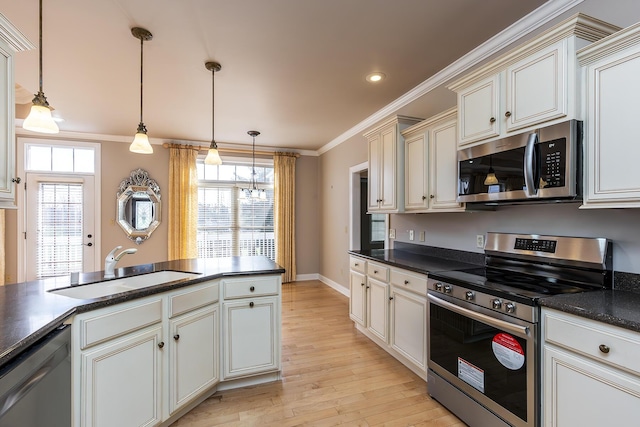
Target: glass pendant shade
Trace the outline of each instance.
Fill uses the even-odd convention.
[[[32,106],[29,114],[23,123],[23,128],[30,131],[49,134],[55,134],[59,132],[59,127],[52,117],[50,108],[46,106],[40,105],[34,103]]]
[[[141,131],[139,127],[129,148],[130,152],[141,154],[153,154],[153,149],[150,143],[147,135],[145,131]]]
[[[484,185],[488,186],[491,185],[495,185],[499,183],[494,171],[493,171],[492,167],[489,171],[489,172],[485,178],[484,183]]]
[[[258,197],[262,200],[266,200],[266,194],[265,190],[262,190],[260,193],[260,197]]]
[[[212,165],[220,165],[222,164],[222,160],[220,156],[216,145],[215,142],[212,142],[211,146],[208,151],[208,153],[204,161],[205,164]]]

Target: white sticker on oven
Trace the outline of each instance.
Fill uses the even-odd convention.
[[[525,364],[525,356],[523,348],[517,340],[511,335],[504,333],[497,333],[492,340],[492,349],[495,356],[500,363],[507,368],[513,370],[518,370]]]
[[[458,377],[484,394],[484,370],[477,367],[463,359],[458,356]]]

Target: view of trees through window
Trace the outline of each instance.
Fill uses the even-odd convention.
[[[264,190],[266,197],[253,198],[245,192],[251,188],[252,166],[243,163],[231,164],[226,162],[221,166],[206,165],[202,162],[198,162],[199,189],[198,194],[198,258],[215,258],[219,257],[263,255],[275,261],[275,243],[273,213],[273,165],[260,165],[255,167],[256,177],[256,188],[260,191]]]

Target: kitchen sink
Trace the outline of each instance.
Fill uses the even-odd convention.
[[[161,271],[158,272],[110,280],[72,287],[48,291],[52,293],[78,299],[93,299],[144,288],[147,287],[185,279],[191,279],[199,277],[200,273],[192,273],[172,271]]]

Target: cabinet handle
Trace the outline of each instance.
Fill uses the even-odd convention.
[[[505,112],[505,117],[507,117],[507,118],[511,116],[513,114],[509,111]]]
[[[254,306],[254,302],[250,302],[249,305],[252,309]]]
[[[18,184],[21,182],[21,178],[19,177],[15,177],[17,178],[13,178],[12,177],[11,182]]]
[[[175,341],[178,341],[180,337],[180,336],[179,334],[175,334],[173,337]]]
[[[601,352],[606,354],[609,353],[610,349],[611,348],[606,345],[603,344],[599,345],[599,349]]]
[[[496,119],[493,117],[491,117],[489,121],[491,122],[489,123],[495,123]]]
[[[161,342],[158,343],[158,347],[161,349],[164,347],[165,343],[161,341]]]
[[[251,292],[254,292],[255,291],[255,287],[253,286],[251,286],[250,289]]]
[[[404,280],[404,284],[407,285],[409,284],[409,281],[408,280]]]

